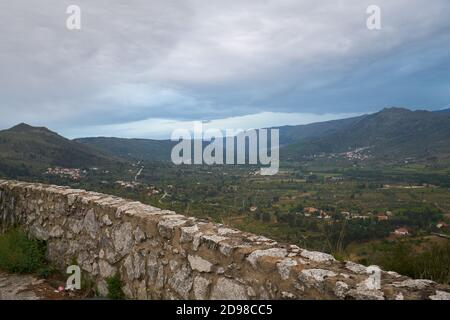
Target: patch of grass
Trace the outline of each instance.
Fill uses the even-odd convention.
[[[450,242],[445,244],[435,244],[419,253],[415,252],[410,244],[399,243],[393,247],[378,248],[379,252],[369,259],[370,264],[377,264],[381,266],[386,270],[391,270],[415,278],[429,279],[444,284],[450,284]]]
[[[106,279],[108,291],[108,295],[106,296],[110,299],[115,300],[123,300],[125,299],[125,295],[122,290],[122,283],[119,275],[117,274],[114,276],[110,277]]]
[[[416,265],[415,276],[419,278],[427,278],[445,284],[450,284],[450,242],[445,245],[439,245],[435,244],[428,250],[422,253],[416,258],[415,263]]]
[[[16,229],[11,229],[0,236],[0,269],[14,273],[40,273],[44,274],[48,273],[46,259],[45,260],[46,243],[38,240],[29,238],[22,230]]]

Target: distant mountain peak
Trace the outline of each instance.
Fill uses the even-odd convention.
[[[371,155],[383,161],[396,161],[400,158],[413,157],[417,159],[426,159],[431,155],[444,160],[450,153],[450,121],[447,116],[424,110],[412,110],[396,107],[384,109],[376,113],[367,115],[346,125],[341,126],[332,131],[328,131],[323,135],[318,135],[296,142],[285,149],[289,157],[294,158],[299,155],[313,155],[323,153],[338,153],[359,148],[370,146]]]
[[[40,175],[44,169],[55,166],[70,168],[79,168],[93,166],[109,165],[117,162],[121,160],[106,155],[101,151],[65,138],[50,130],[45,127],[35,127],[25,123],[21,123],[9,129],[0,131],[0,174],[3,168],[11,168],[12,172],[23,174],[23,172],[33,172],[34,175]]]
[[[26,130],[31,129],[34,127],[26,123],[22,122],[18,124],[10,128],[12,130]]]
[[[383,108],[379,113],[399,113],[412,112],[411,110],[403,107],[385,107],[387,108]]]
[[[36,131],[44,133],[51,133],[56,134],[53,132],[45,127],[38,127],[32,126],[26,123],[22,122],[14,126],[9,129],[10,131],[23,132],[29,132],[31,131],[36,132]]]

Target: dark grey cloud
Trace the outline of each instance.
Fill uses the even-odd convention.
[[[436,0],[431,4],[424,0],[349,0],[345,1],[253,0],[171,0],[89,1],[43,0],[39,1],[5,0],[0,3],[0,29],[2,33],[0,44],[0,127],[7,127],[23,121],[38,125],[45,125],[74,137],[91,134],[140,135],[143,122],[153,127],[150,134],[155,134],[159,126],[165,130],[184,121],[211,120],[223,125],[238,118],[249,125],[249,114],[263,114],[265,121],[254,122],[270,125],[275,113],[280,115],[277,124],[284,119],[298,119],[301,114],[318,114],[328,118],[373,111],[386,106],[397,105],[415,108],[436,108],[450,104],[450,20],[450,5],[447,0]],[[370,32],[366,27],[366,9],[369,4],[378,4],[382,11],[382,30]],[[66,30],[66,7],[71,4],[80,5],[82,12],[82,29],[77,31]]]

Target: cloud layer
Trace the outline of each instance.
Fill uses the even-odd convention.
[[[52,128],[72,137],[92,135],[140,136],[155,137],[175,126],[195,120],[212,120],[221,127],[236,122],[250,126],[279,124],[333,118],[373,111],[391,105],[433,109],[450,104],[450,4],[445,0],[434,0],[432,6],[424,0],[373,1],[357,0],[335,1],[257,0],[173,0],[87,1],[43,0],[39,1],[5,0],[0,3],[0,29],[2,33],[0,44],[0,127],[7,127],[23,121]],[[380,5],[382,12],[382,30],[370,32],[366,27],[366,8],[371,4]],[[82,29],[77,31],[66,30],[66,7],[71,4],[80,5],[82,12]]]

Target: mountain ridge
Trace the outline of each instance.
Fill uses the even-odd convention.
[[[423,110],[412,111],[404,108],[386,108],[378,112],[361,117],[349,125],[321,137],[311,139],[293,144],[287,147],[289,156],[314,154],[322,152],[329,153],[345,152],[354,149],[366,147],[370,147],[375,154],[382,158],[407,157],[425,157],[427,153],[437,152],[448,154],[450,150],[450,118],[444,117],[437,113]]]
[[[297,160],[319,153],[339,153],[358,148],[370,148],[372,155],[382,159],[388,159],[412,157],[421,158],[434,157],[450,159],[450,119],[445,112],[434,112],[422,110],[413,111],[403,108],[386,108],[378,112],[355,117],[295,126],[287,126],[273,127],[280,130],[280,153],[282,160]],[[25,123],[20,123],[8,129],[0,131],[0,172],[19,170],[26,173],[25,168],[41,169],[49,166],[80,167],[93,166],[128,161],[144,160],[155,161],[169,161],[172,148],[177,142],[169,140],[139,139],[131,139],[111,137],[91,137],[69,140],[44,127],[35,127]]]
[[[79,138],[72,140],[82,144],[93,147],[106,153],[131,160],[158,160],[162,161],[170,159],[170,154],[172,146],[176,143],[169,140],[160,140],[148,139],[132,138],[132,139],[112,137],[88,137],[86,138]]]
[[[104,164],[111,164],[117,162],[124,161],[116,157],[105,154],[101,151],[68,139],[44,127],[34,127],[25,123],[21,123],[11,128],[0,131],[0,173],[11,175],[17,173],[20,177],[21,173],[26,175],[38,172],[42,172],[45,168],[55,166],[66,167],[71,168],[93,166]]]

